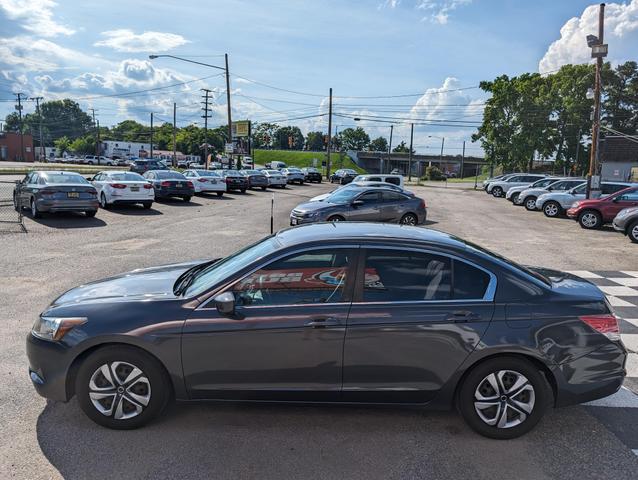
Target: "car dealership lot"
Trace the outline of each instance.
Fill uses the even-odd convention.
[[[71,214],[24,220],[29,233],[0,233],[4,246],[2,267],[0,365],[4,382],[0,391],[0,413],[5,422],[0,443],[0,474],[1,478],[97,477],[269,478],[445,478],[469,475],[480,478],[587,478],[598,477],[635,478],[638,458],[631,450],[638,449],[638,398],[627,389],[595,406],[565,408],[552,412],[528,436],[505,443],[483,439],[469,430],[458,415],[397,408],[269,406],[259,405],[195,405],[169,409],[169,414],[141,431],[120,432],[101,429],[85,418],[74,401],[67,405],[46,402],[35,393],[27,376],[24,339],[34,319],[56,295],[78,284],[127,270],[183,260],[211,258],[229,253],[269,233],[270,192],[250,191],[245,194],[197,196],[188,205],[180,200],[156,202],[150,211],[141,208],[102,210],[92,220]],[[539,212],[529,212],[476,190],[410,187],[428,206],[428,226],[457,234],[519,262],[572,271],[593,272],[600,278],[631,278],[638,269],[637,247],[610,229],[585,231],[568,219],[549,219]],[[275,191],[275,229],[287,227],[291,208],[335,185],[301,185]],[[630,376],[638,376],[635,355],[630,356]],[[629,380],[627,386],[638,390]]]

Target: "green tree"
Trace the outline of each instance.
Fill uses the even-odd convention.
[[[361,151],[367,149],[370,143],[370,138],[363,128],[357,127],[356,129],[350,128],[345,129],[339,133],[339,138],[342,144],[342,148],[345,150]]]
[[[395,147],[392,151],[398,153],[408,153],[410,152],[410,148],[406,145],[405,141],[401,141],[400,144]],[[412,153],[415,153],[413,149]]]
[[[317,131],[312,132],[308,132],[306,139],[306,150],[315,151],[319,151],[324,150],[324,136],[323,132]]]
[[[68,148],[74,153],[80,155],[95,154],[96,148],[95,138],[90,135],[85,136],[77,138],[71,142]]]
[[[603,79],[604,98],[603,107],[602,121],[610,127],[623,133],[632,135],[638,133],[638,64],[634,61],[630,61],[619,65]]]
[[[64,136],[59,138],[54,141],[54,145],[56,148],[58,156],[61,156],[66,152],[70,150],[71,140],[66,136]]]
[[[386,139],[384,137],[380,136],[370,142],[369,147],[368,147],[370,151],[379,152],[387,152],[388,150],[388,143]]]
[[[280,127],[276,124],[265,122],[254,125],[252,129],[252,141],[255,148],[271,148],[274,146],[276,139],[276,133],[279,128]]]
[[[276,147],[283,150],[302,150],[305,142],[304,136],[299,128],[295,126],[285,126],[279,128],[276,132]]]
[[[150,128],[134,120],[124,120],[111,128],[111,135],[117,140],[128,142],[149,143],[150,141]]]

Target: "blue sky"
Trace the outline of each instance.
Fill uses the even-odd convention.
[[[450,153],[471,136],[473,123],[480,121],[484,94],[473,86],[503,73],[514,75],[529,71],[550,71],[564,64],[589,62],[584,36],[595,31],[597,7],[589,2],[577,0],[483,0],[259,1],[148,1],[0,0],[0,118],[13,110],[12,91],[51,99],[68,97],[77,99],[84,108],[94,107],[102,125],[111,125],[129,117],[146,123],[152,110],[159,121],[172,119],[172,102],[178,102],[178,125],[199,121],[199,88],[213,88],[216,100],[211,125],[225,122],[225,86],[222,75],[197,81],[220,72],[169,59],[147,60],[150,53],[178,55],[207,63],[223,65],[222,53],[229,53],[234,117],[258,121],[279,120],[300,126],[304,131],[327,128],[326,116],[303,118],[325,113],[328,89],[334,88],[337,127],[354,126],[353,116],[380,120],[358,122],[374,136],[388,133],[390,120],[396,123],[394,143],[408,138],[409,130],[404,121],[387,119],[446,120],[448,126],[418,126],[415,130],[417,150],[437,149],[443,135]],[[635,60],[638,49],[638,0],[607,4],[607,20],[611,61]],[[158,90],[129,96],[108,96],[152,88]],[[477,145],[468,145],[468,153],[478,153]],[[385,97],[395,95],[401,97],[356,99],[343,97]],[[26,112],[35,108],[27,101]]]

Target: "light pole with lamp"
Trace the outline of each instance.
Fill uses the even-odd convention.
[[[222,70],[225,72],[226,85],[227,107],[228,129],[228,139],[227,143],[232,143],[232,128],[231,107],[230,84],[228,62],[228,54],[225,54],[225,67],[222,67],[214,65],[196,61],[172,55],[164,54],[159,55],[149,55],[149,59],[152,60],[159,58],[170,58],[186,62],[204,66],[211,68]],[[208,159],[204,159],[207,165]],[[232,160],[232,153],[231,155],[231,162]],[[206,116],[207,112],[205,112]]]
[[[390,124],[390,136],[388,150],[388,165],[390,166],[391,147],[392,147],[393,132],[394,124]],[[356,117],[355,117],[352,119],[356,122],[360,122],[362,118]],[[384,169],[385,168],[381,168],[381,165],[380,168],[382,174]]]
[[[428,138],[433,138],[440,139],[442,140],[441,145],[440,158],[440,162],[439,167],[441,167],[442,162],[443,158],[443,154],[445,138],[431,135],[428,135]],[[432,164],[431,159],[428,166],[431,166]]]

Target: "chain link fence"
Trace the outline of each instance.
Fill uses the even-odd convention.
[[[22,211],[14,206],[13,193],[16,185],[16,181],[0,181],[0,231],[9,226],[19,226],[22,230],[26,232],[23,221]]]

